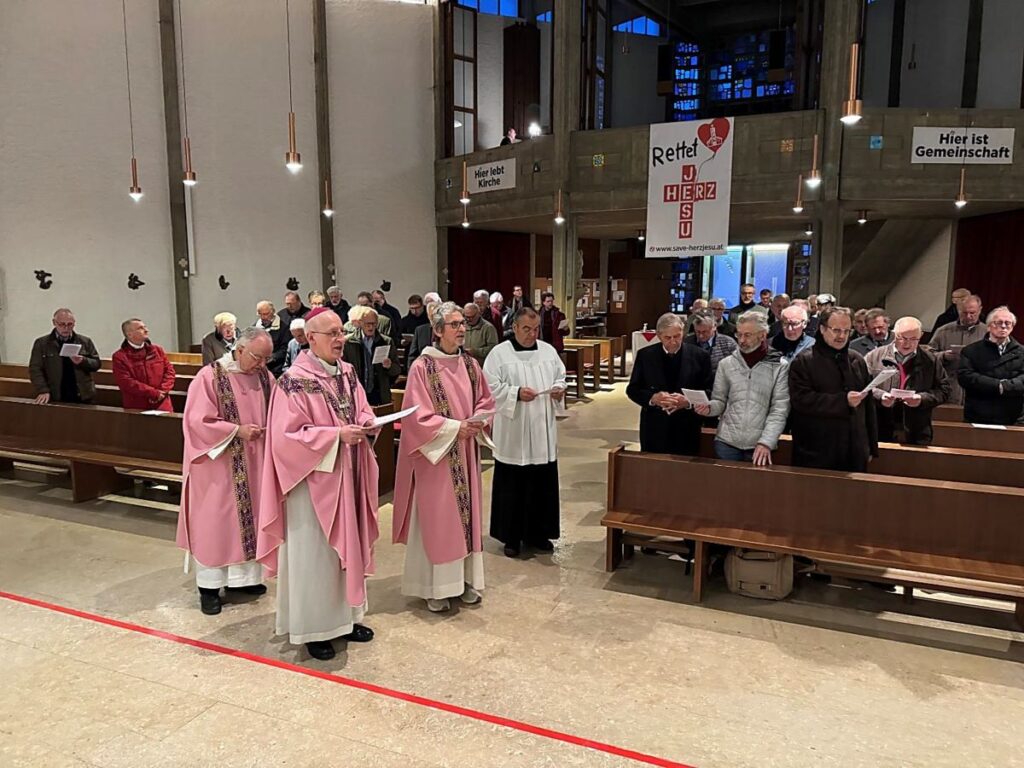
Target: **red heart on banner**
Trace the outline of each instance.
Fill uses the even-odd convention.
[[[697,132],[698,137],[703,144],[715,154],[724,144],[730,130],[729,121],[724,118],[717,118],[708,123],[700,125]]]

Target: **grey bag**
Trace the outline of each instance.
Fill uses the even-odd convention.
[[[734,593],[761,599],[781,600],[788,596],[793,589],[794,565],[792,556],[769,552],[734,548],[727,555],[725,563],[725,572],[728,589]]]

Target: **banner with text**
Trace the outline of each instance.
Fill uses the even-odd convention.
[[[650,127],[649,173],[647,211],[646,257],[682,258],[726,253],[729,230],[733,149],[733,118],[718,118],[710,121],[654,124]]]
[[[1012,164],[1015,133],[1015,128],[999,128],[931,127],[915,126],[913,132],[911,163],[928,164]]]
[[[508,158],[503,160],[467,167],[469,193],[472,195],[490,191],[513,189],[516,185],[516,158]]]

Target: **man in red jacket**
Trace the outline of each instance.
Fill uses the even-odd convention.
[[[144,322],[135,317],[122,323],[122,330],[125,340],[112,357],[113,375],[122,394],[122,404],[124,409],[174,411],[168,393],[174,388],[175,372],[163,349],[149,340],[148,330]]]

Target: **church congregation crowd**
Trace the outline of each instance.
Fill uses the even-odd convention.
[[[392,402],[392,390],[405,376],[398,452],[392,539],[407,548],[400,590],[438,613],[450,611],[452,599],[478,605],[484,589],[481,446],[494,457],[489,534],[514,558],[525,548],[549,553],[560,534],[556,419],[564,408],[566,370],[560,356],[569,323],[548,292],[535,309],[517,285],[507,305],[501,293],[480,290],[463,306],[434,294],[410,295],[405,316],[379,291],[359,293],[351,306],[334,286],[302,297],[290,290],[280,311],[268,300],[257,303],[255,322],[242,328],[233,314],[220,313],[202,344],[203,364],[189,386],[183,417],[185,448],[177,543],[189,553],[203,613],[217,614],[231,593],[264,594],[266,577],[278,578],[276,632],[321,661],[335,656],[333,641],[366,642],[374,637],[364,621],[378,529],[378,468],[373,446],[382,425],[372,407]],[[926,446],[932,440],[931,411],[942,403],[961,403],[969,423],[1009,425],[1021,422],[1024,405],[1024,348],[1011,337],[1017,318],[1007,307],[996,307],[982,323],[982,298],[958,288],[927,341],[921,320],[910,316],[892,322],[883,308],[851,311],[827,294],[791,300],[746,284],[732,309],[719,299],[695,301],[687,317],[666,313],[656,323],[657,342],[636,352],[626,395],[639,406],[641,451],[697,456],[702,426],[716,426],[715,453],[721,459],[769,465],[782,433],[792,433],[794,465],[846,471],[865,471],[881,440]],[[34,342],[29,370],[39,403],[91,403],[100,358],[92,341],[76,331],[73,312],[61,308],[53,315],[53,331]],[[169,412],[176,371],[162,348],[151,341],[145,322],[135,317],[122,323],[123,343],[113,354],[112,369],[126,408]],[[408,346],[404,367],[396,353],[403,336]]]
[[[336,286],[307,295],[308,305],[290,290],[279,313],[269,300],[257,303],[255,323],[240,329],[236,316],[220,312],[202,343],[203,364],[189,386],[183,416],[184,454],[177,542],[189,555],[203,613],[217,615],[231,594],[265,594],[264,578],[277,577],[276,634],[305,647],[313,658],[325,660],[335,656],[333,641],[368,642],[374,634],[362,621],[367,610],[366,580],[374,571],[374,546],[378,538],[378,469],[374,446],[382,425],[372,407],[392,402],[391,387],[405,373],[403,411],[394,497],[393,542],[407,545],[401,593],[424,600],[430,612],[449,612],[453,597],[470,606],[481,602],[484,583],[481,445],[490,449],[494,462],[489,532],[512,558],[525,548],[549,553],[560,534],[556,415],[564,408],[566,370],[558,353],[568,326],[551,293],[544,293],[536,310],[517,285],[507,306],[501,293],[479,292],[463,307],[432,293],[410,296],[404,317],[380,291],[360,293],[351,307]],[[39,403],[91,403],[95,393],[92,374],[102,366],[93,341],[76,331],[74,313],[62,307],[53,315],[53,332],[35,341],[29,367]],[[144,321],[133,317],[122,324],[124,339],[111,364],[126,409],[169,411],[176,373],[164,350],[151,341]],[[394,340],[409,339],[406,370],[402,372]]]

